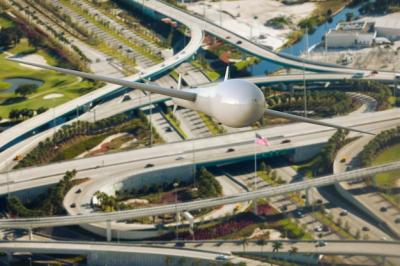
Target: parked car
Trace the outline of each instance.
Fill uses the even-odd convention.
[[[355,73],[353,76],[353,78],[363,78],[364,77],[364,73]]]
[[[342,158],[340,161],[341,163],[345,163],[346,162],[346,158]]]
[[[367,226],[363,226],[362,229],[364,231],[370,231],[370,230]]]
[[[148,163],[150,164],[146,164],[144,168],[147,168],[154,167],[154,164]]]
[[[382,212],[386,212],[387,211],[387,207],[381,207],[380,210]]]
[[[75,202],[74,204],[73,202],[70,206],[71,208],[75,208],[76,206]]]
[[[239,45],[242,44],[242,40],[241,42],[240,40],[235,43]]]
[[[295,213],[298,218],[303,218],[304,217],[304,213],[300,210],[297,210],[299,211],[295,211],[297,212]]]
[[[348,215],[348,211],[347,210],[343,210],[340,212],[340,216],[344,216]]]
[[[378,74],[378,71],[376,70],[374,70],[370,73],[373,75]]]
[[[226,152],[228,152],[226,153],[232,152],[236,151],[234,150],[236,149],[230,148],[229,149],[228,148]]]
[[[320,226],[316,226],[314,229],[315,232],[322,232],[323,230],[324,229]]]
[[[281,140],[281,144],[289,143],[292,141],[290,139],[286,139],[282,141]]]

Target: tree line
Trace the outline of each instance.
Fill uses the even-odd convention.
[[[346,91],[359,92],[370,96],[374,98],[377,102],[377,110],[383,110],[388,109],[390,106],[389,100],[389,96],[391,96],[391,88],[387,85],[377,81],[367,80],[359,80],[351,79],[349,80],[345,80],[344,83],[347,86]]]
[[[45,107],[40,107],[37,109],[24,108],[22,109],[12,109],[9,114],[9,119],[13,120],[14,121],[22,121],[29,118],[33,117],[35,114],[37,115],[45,112],[49,109]]]
[[[328,117],[340,114],[345,114],[351,112],[355,107],[355,102],[352,98],[348,96],[343,92],[333,91],[335,92],[323,91],[311,91],[307,96],[307,104],[308,110],[314,112],[316,116],[321,117]],[[299,94],[291,95],[287,93],[276,95],[271,97],[267,97],[266,101],[269,107],[274,110],[281,111],[302,111],[304,108],[304,96]]]
[[[346,138],[348,134],[348,131],[339,129],[328,141],[316,158],[314,158],[312,164],[308,166],[303,168],[306,171],[310,171],[313,176],[319,176],[327,174],[332,173],[333,169],[333,163],[337,153],[348,141]]]
[[[76,169],[71,171],[67,171],[61,180],[57,184],[57,185],[47,190],[47,192],[40,195],[31,203],[25,204],[17,197],[13,196],[8,199],[7,204],[9,210],[20,217],[32,217],[49,216],[56,215],[65,214],[65,210],[63,206],[63,201],[66,194],[72,187],[75,184],[71,181],[77,174]]]
[[[400,143],[400,125],[399,127],[384,131],[379,134],[371,141],[366,145],[361,153],[361,162],[363,166],[367,166],[372,164],[373,160],[379,155],[379,153],[388,148],[396,144]]]
[[[47,138],[43,141],[39,142],[39,144],[18,163],[15,168],[20,168],[47,163],[56,157],[58,150],[64,145],[78,137],[83,136],[94,136],[102,134],[118,132],[127,132],[136,135],[144,135],[147,129],[144,125],[147,124],[146,117],[142,115],[138,116],[142,119],[135,119],[131,120],[130,116],[126,114],[120,114],[97,121],[93,123],[85,121],[76,121],[69,125],[63,125],[51,138]],[[159,137],[155,134],[155,139]]]

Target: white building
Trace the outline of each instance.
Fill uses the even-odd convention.
[[[373,23],[365,22],[355,22],[339,23],[335,29],[331,29],[325,36],[327,43],[327,48],[350,48],[367,47],[372,45],[377,34],[373,27]]]
[[[395,13],[380,17],[374,18],[371,20],[375,21],[375,30],[377,31],[377,35],[380,37],[384,37],[390,40],[391,41],[395,41],[400,40],[400,13]]]

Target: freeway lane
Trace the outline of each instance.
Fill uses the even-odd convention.
[[[106,251],[114,253],[129,253],[152,254],[189,257],[210,260],[215,260],[216,254],[243,253],[244,251],[241,241],[191,241],[185,242],[185,248],[173,248],[174,243],[127,244],[96,242],[71,242],[51,241],[47,242],[43,241],[8,241],[6,242],[0,242],[0,249],[6,252],[19,252],[48,253],[79,254],[88,255],[95,251]],[[283,247],[278,252],[289,252],[292,247],[297,247],[299,254],[351,255],[379,256],[400,257],[400,242],[390,241],[329,241],[327,246],[321,247],[315,247],[315,241],[286,241],[282,241]],[[273,248],[272,242],[268,242],[263,246],[258,245],[256,241],[250,241],[245,249],[245,253],[271,253]],[[233,262],[237,262],[235,258]]]
[[[337,72],[354,74],[359,72],[368,73],[371,71],[367,70],[360,70],[347,68],[343,66],[305,60],[294,56],[279,54],[272,51],[230,31],[215,24],[198,15],[176,7],[170,4],[156,0],[149,0],[145,1],[137,0],[130,0],[141,4],[164,15],[180,22],[189,27],[198,26],[204,31],[209,33],[239,48],[248,52],[249,53],[274,62],[285,66],[294,67],[300,69],[306,68],[304,69],[320,72]],[[383,72],[380,74],[394,79],[395,75],[391,72]]]
[[[99,177],[125,175],[139,169],[143,169],[147,163],[152,163],[158,166],[166,166],[178,163],[191,163],[194,142],[196,153],[196,163],[209,162],[240,158],[254,154],[254,137],[255,131],[246,131],[208,138],[198,139],[189,141],[172,143],[135,150],[61,162],[43,166],[27,168],[6,173],[0,174],[0,195],[25,189],[43,186],[56,183],[67,170],[75,169],[79,172],[78,177],[88,177],[95,178]],[[257,130],[257,132],[269,138],[274,145],[265,150],[262,146],[257,147],[259,152],[287,150],[305,146],[325,143],[335,131],[329,128],[301,123],[280,126]],[[344,117],[338,117],[326,120],[337,124],[358,127],[371,132],[377,132],[400,123],[400,109],[392,109],[383,112],[360,114]],[[185,161],[176,162],[177,156],[183,156]],[[291,143],[280,143],[284,139],[290,139]],[[226,152],[228,148],[235,148],[234,152]]]
[[[46,112],[25,121],[1,133],[0,134],[0,152],[3,152],[7,148],[13,145],[20,138],[24,136],[29,136],[33,135],[32,131],[54,119],[54,117],[60,117],[70,112],[72,112],[78,107],[82,107],[91,103],[95,100],[123,89],[121,86],[108,84],[108,85],[63,104],[54,108],[50,109]],[[187,60],[195,53],[202,43],[203,37],[203,33],[197,26],[193,25],[191,29],[191,38],[186,47],[177,54],[164,61],[164,62],[148,68],[142,72],[126,78],[124,79],[131,81],[137,81],[143,78],[151,77],[168,69],[170,69]]]
[[[79,117],[80,120],[84,120],[93,121],[94,114],[99,119],[108,117],[149,104],[149,100],[148,97],[135,97],[131,99],[133,100],[121,102],[117,99],[98,105],[95,108]],[[24,154],[45,138],[50,137],[52,133],[52,129],[46,131],[47,133],[42,133],[40,138],[36,135],[24,140],[2,152],[0,152],[0,169],[4,170],[9,165],[13,163],[12,160],[18,155]],[[303,81],[303,74],[295,74],[293,75],[275,76],[253,77],[249,77],[245,79],[256,84],[261,85],[275,84],[297,82]],[[352,78],[352,75],[343,73],[326,73],[322,74],[308,73],[305,77],[307,81],[316,82],[339,81]],[[394,81],[390,79],[385,79],[378,75],[367,75],[362,79],[371,80],[377,80],[387,83]],[[168,97],[161,95],[151,95],[152,102],[160,102],[168,100]],[[1,133],[0,137],[12,137]],[[214,85],[215,83],[202,84],[206,86]],[[136,95],[136,93],[134,92],[129,95]]]
[[[6,219],[0,220],[0,228],[24,228],[29,229],[41,227],[47,227],[71,225],[84,224],[108,221],[121,220],[172,213],[188,211],[211,207],[248,201],[260,198],[266,198],[282,194],[304,190],[309,188],[325,186],[340,182],[356,179],[365,178],[378,173],[397,170],[400,169],[400,161],[392,163],[360,169],[334,175],[327,176],[279,186],[280,187],[271,187],[255,191],[239,193],[234,196],[228,196],[208,199],[176,204],[172,204],[146,208],[142,208],[131,210],[108,213],[97,213],[85,214],[77,216],[67,216],[15,219]]]

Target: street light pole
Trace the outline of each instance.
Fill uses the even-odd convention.
[[[149,93],[149,111],[150,115],[149,119],[150,135],[150,147],[152,147],[153,140],[153,136],[152,121],[152,108],[151,93]]]
[[[253,188],[255,192],[257,189],[257,149],[257,144],[255,140],[254,143],[254,184]],[[257,214],[257,199],[254,199],[254,212],[256,216]]]
[[[178,218],[177,203],[177,187],[180,185],[176,182],[172,185],[174,186],[175,194],[175,201],[176,217],[176,241],[180,240],[179,239],[178,226]]]
[[[219,16],[219,24],[221,28],[222,26],[222,0],[220,0],[219,4],[220,8],[218,9],[220,9]]]
[[[196,141],[192,140],[192,156],[193,166],[192,170],[193,180],[194,187],[197,188],[196,179],[196,169],[195,152],[195,142]]]
[[[307,117],[307,92],[306,85],[305,68],[305,64],[304,59],[305,61],[304,57],[302,61],[303,71],[303,77],[304,101],[304,117]],[[306,53],[308,53],[308,27],[306,27]]]
[[[305,71],[305,67],[304,58],[303,60],[303,81],[304,97],[304,117],[307,117],[307,95],[306,82]]]

